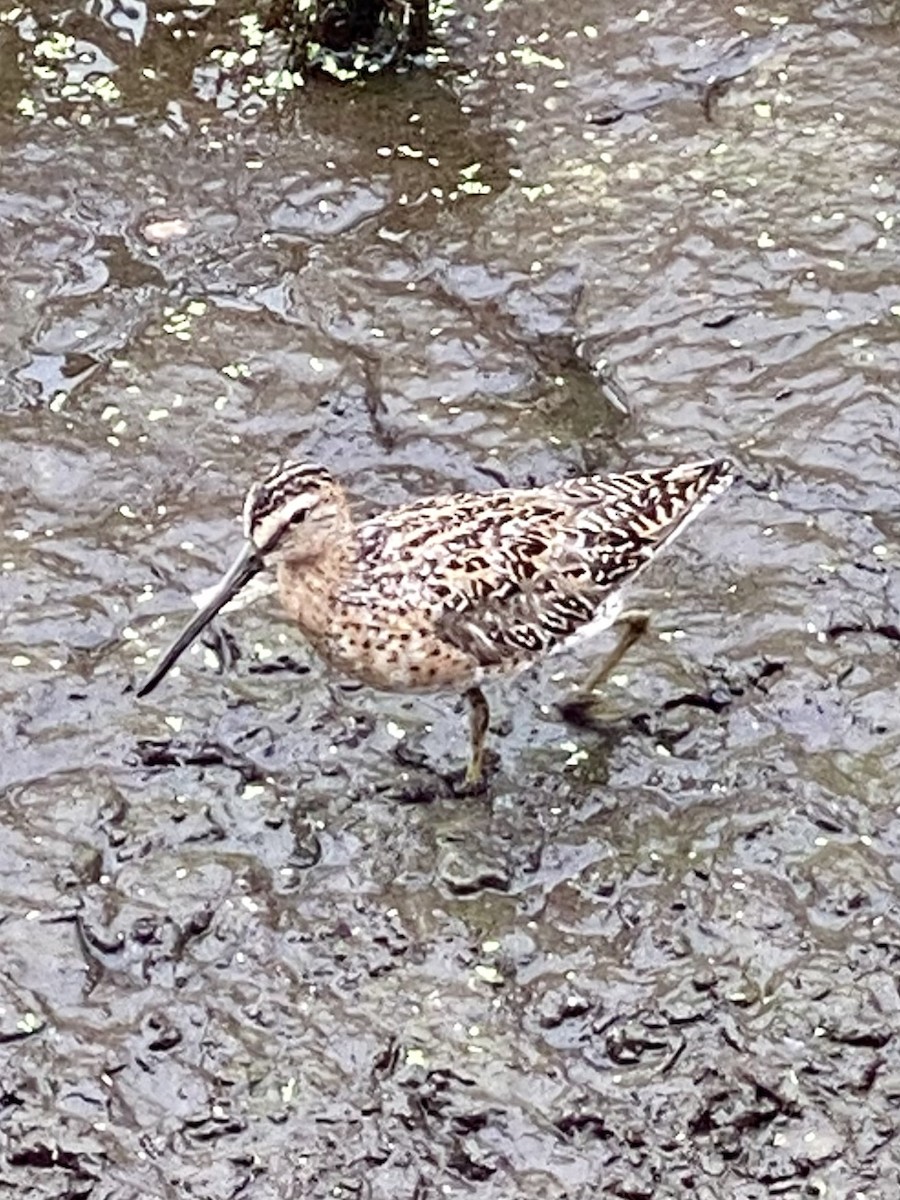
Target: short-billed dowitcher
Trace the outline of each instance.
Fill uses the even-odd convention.
[[[221,583],[161,658],[137,694],[148,695],[217,612],[260,570],[274,566],[282,605],[320,656],[338,670],[376,688],[404,692],[450,689],[463,693],[469,702],[471,754],[466,777],[470,784],[481,780],[489,709],[480,684],[490,676],[515,672],[575,638],[611,625],[622,614],[622,588],[734,478],[727,461],[704,461],[627,473],[569,479],[542,487],[432,496],[354,524],[344,488],[324,466],[287,461],[249,489],[243,508],[245,544]]]

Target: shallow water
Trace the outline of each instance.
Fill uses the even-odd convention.
[[[900,315],[897,182],[900,43],[893,4],[754,5],[462,4],[436,30],[447,62],[362,85],[315,82],[282,108],[220,67],[222,47],[244,49],[234,5],[165,10],[134,0],[68,8],[36,3],[0,14],[0,301],[3,544],[0,554],[1,805],[0,1179],[14,1195],[101,1197],[634,1197],[891,1196],[896,1188],[898,877],[898,518]],[[224,676],[201,647],[144,703],[125,692],[232,555],[246,486],[284,453],[335,465],[363,511],[428,493],[727,453],[744,475],[630,593],[654,620],[607,690],[597,730],[566,727],[555,708],[604,646],[587,646],[492,692],[498,765],[488,797],[459,799],[445,781],[465,755],[465,719],[449,699],[379,696],[332,680],[265,599],[225,621],[237,658]]]

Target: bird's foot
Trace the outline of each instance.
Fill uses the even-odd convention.
[[[566,722],[577,727],[604,731],[621,719],[621,714],[612,711],[603,705],[603,696],[595,692],[577,691],[556,703],[557,710]]]
[[[482,795],[489,791],[490,779],[500,768],[500,755],[495,751],[485,749],[480,764],[470,762],[465,770],[458,770],[449,774],[446,779],[454,796],[463,797]]]

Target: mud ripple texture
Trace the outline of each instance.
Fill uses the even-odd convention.
[[[430,67],[365,83],[309,84],[285,106],[257,79],[239,6],[25,4],[0,13],[0,305],[0,495],[0,1184],[12,1197],[282,1199],[418,1197],[747,1200],[773,1196],[887,1200],[897,1195],[900,586],[898,582],[900,25],[893,4],[467,4],[441,15]],[[376,696],[329,679],[265,600],[223,622],[233,661],[223,676],[201,648],[144,704],[124,691],[232,554],[239,503],[249,482],[284,452],[331,462],[346,478],[362,510],[431,492],[726,452],[744,479],[662,562],[632,598],[654,612],[654,627],[612,680],[591,728],[567,728],[554,707],[592,661],[589,647],[494,692],[500,759],[488,798],[457,799],[444,780],[463,752],[462,717],[448,700]],[[222,68],[222,46],[249,55],[244,74]]]

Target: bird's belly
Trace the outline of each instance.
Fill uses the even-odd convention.
[[[574,642],[588,638],[615,623],[623,605],[619,592],[606,597],[591,620],[543,651],[509,647],[497,660],[487,662],[441,636],[425,613],[410,606],[406,608],[385,604],[366,605],[334,603],[330,610],[302,608],[293,612],[301,630],[319,656],[338,672],[383,691],[420,692],[443,690],[464,690],[487,677],[517,674],[546,653],[570,647]],[[318,620],[309,620],[315,610]]]
[[[360,613],[355,608],[345,615],[338,612],[327,630],[320,632],[304,631],[317,653],[332,667],[342,673],[380,690],[402,692],[446,689],[463,690],[476,682],[482,672],[472,657],[443,640],[433,630],[412,625],[389,614]]]

